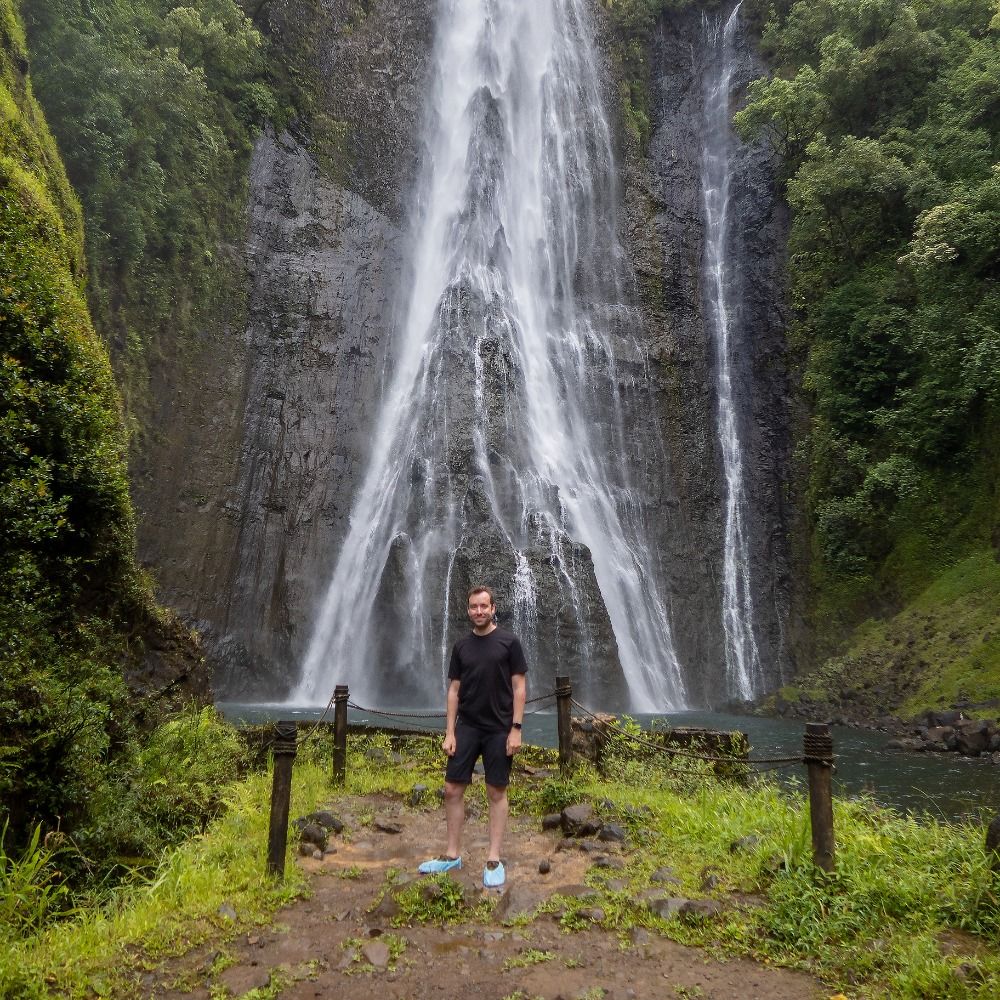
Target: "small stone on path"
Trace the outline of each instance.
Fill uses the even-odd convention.
[[[510,884],[500,897],[494,911],[494,916],[498,921],[511,920],[523,915],[531,914],[543,902],[545,897],[541,892],[530,885],[515,882]]]
[[[390,834],[400,834],[404,827],[399,823],[387,818],[382,817],[378,817],[373,820],[373,826],[379,831]]]
[[[388,964],[389,958],[389,948],[383,941],[377,939],[364,943],[361,950],[364,959],[372,965],[378,968],[384,967]]]

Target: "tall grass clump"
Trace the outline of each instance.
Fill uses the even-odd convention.
[[[91,906],[33,933],[0,935],[0,996],[14,1000],[30,1000],[56,994],[137,996],[139,969],[208,940],[225,940],[247,926],[263,923],[271,912],[302,892],[305,880],[297,866],[287,865],[285,882],[278,883],[264,875],[271,776],[258,772],[221,790],[221,811],[203,832],[164,852],[145,877],[110,889],[99,906]],[[307,754],[295,767],[292,796],[293,816],[314,810],[328,791],[329,774]],[[227,902],[237,913],[234,921],[219,910]]]

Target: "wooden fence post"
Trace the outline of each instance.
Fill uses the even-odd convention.
[[[572,759],[571,704],[572,688],[569,676],[557,676],[555,680],[556,684],[555,691],[557,711],[559,761],[560,771],[564,777],[568,775],[572,769]]]
[[[333,780],[335,784],[344,785],[346,778],[347,711],[349,696],[349,689],[347,685],[336,685],[334,693],[334,739],[333,762]]]
[[[273,745],[273,778],[269,825],[267,872],[279,879],[283,878],[286,852],[293,762],[297,752],[297,724],[293,721],[282,721],[275,724],[276,735]]]
[[[828,724],[822,723],[807,723],[804,739],[804,757],[808,773],[810,814],[814,863],[824,871],[831,872],[835,866],[835,845],[832,788],[833,752],[833,743]]]

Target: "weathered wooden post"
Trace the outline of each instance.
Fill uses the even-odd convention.
[[[334,739],[333,762],[333,780],[335,784],[344,785],[346,778],[347,711],[349,696],[349,689],[347,685],[336,685],[334,693]]]
[[[555,680],[556,684],[555,691],[557,706],[558,744],[559,762],[560,770],[563,776],[567,776],[572,769],[571,699],[572,693],[570,678],[566,676],[557,676]]]
[[[992,819],[988,827],[985,842],[985,847],[989,863],[994,872],[1000,873],[1000,813]]]
[[[286,851],[293,763],[297,752],[297,727],[295,721],[281,721],[276,724],[276,735],[272,746],[273,762],[273,780],[270,812],[267,869],[268,874],[283,879]]]
[[[833,752],[833,743],[828,723],[807,723],[804,739],[804,759],[807,766],[808,776],[810,812],[814,864],[829,873],[835,868],[835,845],[832,788]]]

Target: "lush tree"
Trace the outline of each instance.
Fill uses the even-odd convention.
[[[864,607],[872,596],[892,599],[896,583],[882,571],[892,553],[918,533],[929,542],[909,549],[958,555],[962,546],[986,543],[996,521],[997,456],[990,437],[998,416],[1000,300],[997,289],[1000,234],[997,162],[1000,151],[1000,57],[996,3],[991,0],[813,0],[775,5],[763,35],[775,74],[754,84],[735,125],[746,138],[766,134],[785,157],[788,200],[793,212],[789,266],[796,321],[793,334],[804,353],[804,383],[813,414],[810,432],[799,451],[807,460],[808,512],[812,518],[821,604],[824,588]],[[906,578],[918,584],[935,570],[909,567]]]

